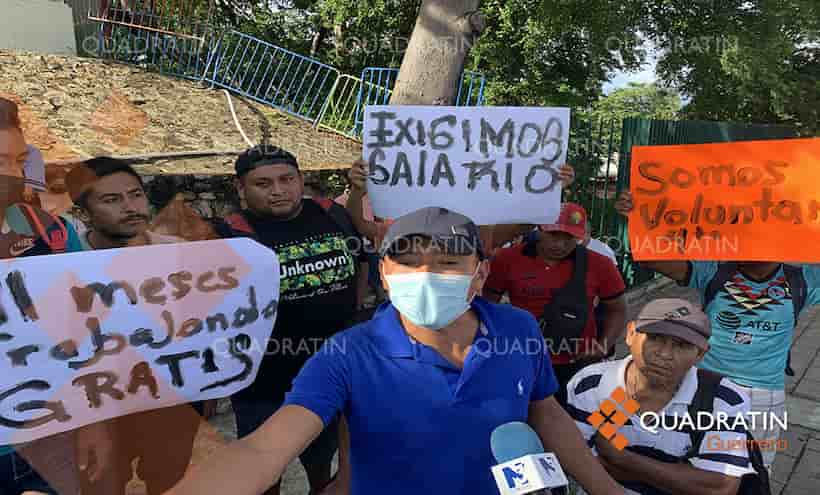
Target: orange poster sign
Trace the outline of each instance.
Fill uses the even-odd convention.
[[[631,179],[634,207],[629,219],[630,246],[634,260],[707,260],[820,262],[820,138],[811,138],[695,145],[651,146],[634,147],[632,151]]]

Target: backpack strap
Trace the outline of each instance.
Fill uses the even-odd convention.
[[[318,204],[328,215],[331,219],[340,229],[346,235],[347,245],[351,252],[355,257],[359,257],[362,251],[362,244],[357,240],[361,237],[355,227],[346,209],[332,200],[325,198],[311,198],[311,200]]]
[[[571,283],[575,288],[580,288],[584,289],[583,293],[585,294],[586,281],[588,268],[588,252],[586,246],[578,245],[575,250],[575,255],[573,271],[573,275]]]
[[[747,441],[749,461],[755,471],[754,475],[748,474],[743,476],[738,491],[738,495],[771,495],[771,488],[767,470],[764,465],[761,452],[750,431],[745,431]],[[688,411],[691,418],[696,418],[698,412],[712,412],[714,408],[714,401],[716,393],[723,376],[717,373],[705,369],[697,368],[698,386]],[[697,456],[706,432],[693,428],[689,433],[693,445],[685,455],[684,459],[687,460]]]
[[[50,220],[47,229],[43,224],[41,218],[32,206],[21,202],[20,206],[26,217],[30,226],[37,231],[38,235],[47,245],[53,254],[65,253],[68,236],[67,228],[61,219],[44,210],[38,209],[44,216]]]
[[[347,236],[358,237],[358,233],[355,228],[345,208],[332,200],[325,198],[321,198],[317,199],[313,199],[313,201],[320,205],[336,224]]]
[[[802,268],[784,263],[783,268],[786,280],[788,284],[791,293],[794,310],[794,321],[796,326],[800,314],[805,304],[807,297],[807,283],[803,274]]]
[[[784,263],[783,268],[786,280],[791,294],[794,314],[794,323],[796,328],[799,316],[804,306],[807,298],[807,283],[804,276],[802,268]],[[785,372],[786,376],[795,376],[795,372],[791,366],[791,347],[787,357],[787,362]]]
[[[688,410],[690,418],[696,418],[699,412],[712,412],[714,408],[714,401],[719,384],[723,377],[722,375],[702,368],[697,368],[697,388]],[[685,454],[685,459],[689,459],[697,456],[701,444],[706,432],[693,428],[689,433],[692,444],[690,450]]]
[[[237,232],[249,235],[254,237],[256,236],[256,232],[244,216],[240,213],[234,213],[229,215],[224,218],[225,223],[233,230]]]
[[[749,461],[755,472],[755,477],[750,474],[744,475],[741,480],[741,484],[738,490],[738,495],[771,495],[771,484],[768,471],[764,463],[761,451],[751,432],[747,430],[746,434],[748,449]]]
[[[709,282],[704,292],[703,299],[703,310],[713,301],[717,294],[724,285],[728,281],[734,276],[738,269],[737,263],[733,262],[718,263],[718,268],[716,273]]]
[[[588,251],[586,247],[579,245],[575,248],[574,257],[574,261],[572,279],[561,289],[570,291],[570,294],[577,294],[581,303],[587,308],[586,287],[586,283],[588,271]]]

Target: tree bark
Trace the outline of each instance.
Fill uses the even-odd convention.
[[[343,57],[348,55],[348,50],[346,45],[345,32],[343,26],[340,24],[335,24],[333,27],[333,36],[335,47],[337,54]]]
[[[321,25],[319,25],[315,34],[312,40],[310,54],[311,57],[316,57],[317,54],[322,44],[328,33],[328,29]]]
[[[414,105],[451,105],[455,103],[459,83],[469,49],[485,28],[485,17],[477,11],[481,0],[423,0],[419,15],[406,51],[391,99],[389,104]]]

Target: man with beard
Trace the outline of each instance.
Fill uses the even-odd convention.
[[[680,285],[696,289],[700,295],[703,308],[711,321],[713,332],[709,342],[711,346],[699,366],[730,378],[751,398],[751,412],[776,416],[785,422],[785,373],[794,330],[802,308],[809,305],[820,304],[820,292],[817,288],[820,280],[820,268],[811,266],[793,266],[778,262],[748,262],[676,261],[645,261],[642,266],[656,271],[674,280]],[[752,433],[757,441],[776,443],[781,433],[777,421],[756,422]],[[616,210],[626,218],[634,207],[632,194],[626,190],[615,203]],[[763,462],[770,470],[776,454],[775,449],[763,450]]]
[[[88,228],[81,240],[85,250],[129,247],[151,244],[176,243],[183,241],[179,238],[156,234],[148,230],[150,216],[148,199],[145,193],[141,177],[127,164],[117,159],[106,157],[89,159],[71,170],[66,178],[66,183],[73,201],[80,209],[80,217]]]
[[[353,253],[362,245],[344,208],[328,199],[304,199],[304,179],[295,156],[280,148],[261,144],[240,155],[235,164],[237,190],[247,208],[217,224],[217,231],[223,238],[250,237],[275,251],[279,258],[281,269],[280,298],[276,323],[257,377],[253,384],[232,397],[239,438],[244,438],[258,428],[280,408],[295,378],[306,361],[315,354],[326,339],[351,325],[356,312],[357,292],[357,261]],[[299,457],[306,470],[312,493],[317,493],[330,482],[332,458],[337,448],[336,433],[337,423],[334,419]],[[279,494],[279,484],[268,489],[267,494]]]
[[[132,477],[132,461],[138,458],[137,475],[146,484],[148,495],[158,495],[169,489],[182,477],[190,462],[194,439],[199,425],[201,404],[182,405],[132,414],[79,429],[79,468],[88,474],[83,481],[82,495],[111,495],[124,494],[127,484]],[[80,209],[80,216],[89,229],[81,238],[85,250],[120,248],[156,244],[181,242],[178,238],[158,235],[149,231],[149,202],[140,176],[128,164],[113,158],[101,157],[88,160],[69,171],[66,181],[71,198]]]

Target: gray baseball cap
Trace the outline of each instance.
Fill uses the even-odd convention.
[[[635,322],[637,331],[643,333],[650,333],[667,335],[679,338],[704,350],[708,349],[708,341],[711,335],[711,326],[709,318],[699,307],[683,299],[657,299],[648,303],[640,312]]]
[[[411,247],[410,238],[416,236],[426,237],[441,245],[445,251],[449,253],[465,255],[476,254],[483,259],[484,253],[479,235],[478,227],[467,217],[444,208],[434,207],[426,207],[400,217],[390,226],[383,240],[380,250],[380,256],[398,253]]]

